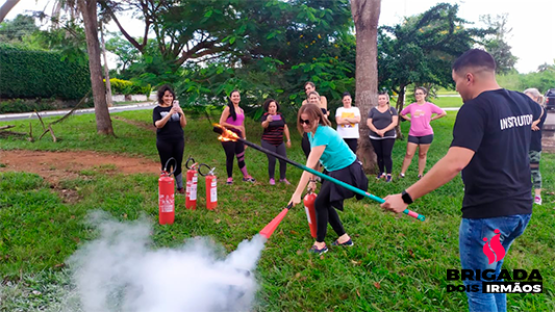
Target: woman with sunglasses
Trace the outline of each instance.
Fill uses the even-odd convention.
[[[426,101],[427,89],[423,87],[417,87],[415,93],[416,102],[411,104],[402,110],[400,115],[406,120],[411,122],[406,153],[399,178],[404,178],[406,171],[410,165],[417,148],[419,146],[418,177],[420,179],[423,175],[426,164],[428,150],[433,140],[434,133],[432,128],[430,122],[446,116],[446,112],[442,109],[435,105]],[[406,117],[409,113],[411,117]],[[437,115],[432,117],[433,113]]]
[[[299,109],[298,116],[298,131],[307,133],[311,147],[306,166],[314,169],[320,163],[324,166],[330,176],[365,191],[368,189],[368,180],[362,168],[362,164],[357,160],[356,156],[342,138],[331,126],[329,121],[318,106],[314,104],[306,104]],[[317,238],[309,252],[320,254],[328,251],[325,241],[328,221],[339,237],[331,244],[337,246],[352,246],[353,242],[351,238],[345,231],[335,208],[343,210],[343,200],[356,196],[358,200],[364,197],[324,179],[315,203],[317,226]],[[316,186],[314,175],[305,171],[302,175],[295,192],[291,197],[290,204],[295,205],[300,203],[302,193],[306,186],[311,190],[315,190]]]
[[[317,105],[319,107],[326,118],[329,113],[327,110],[327,101],[325,97],[321,96],[315,91],[307,92],[307,98],[302,105],[311,104]],[[310,152],[310,146],[307,135],[308,134],[304,133],[301,143],[302,148],[304,153],[307,158]],[[313,86],[314,84],[308,81],[308,86]]]

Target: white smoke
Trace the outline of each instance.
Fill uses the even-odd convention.
[[[100,229],[100,237],[82,247],[69,259],[68,263],[73,273],[72,278],[76,291],[67,298],[64,311],[76,311],[75,299],[78,298],[79,311],[88,312],[168,312],[249,311],[254,299],[258,287],[253,273],[266,240],[263,236],[257,235],[250,241],[246,240],[239,244],[238,249],[224,258],[225,249],[206,238],[194,238],[187,241],[182,247],[175,249],[161,249],[153,250],[150,235],[152,230],[149,222],[143,219],[133,222],[119,223],[101,213],[95,213],[92,223]]]

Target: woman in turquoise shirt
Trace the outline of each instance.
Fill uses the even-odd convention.
[[[319,162],[324,166],[329,176],[366,191],[368,187],[368,180],[362,168],[362,164],[357,160],[356,156],[342,138],[333,128],[318,106],[313,104],[306,104],[301,107],[298,113],[298,122],[297,127],[300,133],[307,132],[311,149],[308,157],[306,166],[310,168],[316,168]],[[355,193],[324,179],[321,188],[315,202],[317,225],[317,238],[310,251],[317,254],[321,254],[328,251],[325,241],[328,221],[339,237],[331,245],[353,246],[351,238],[345,231],[335,208],[343,211],[343,203],[344,199],[355,197]],[[295,192],[290,200],[290,204],[295,205],[301,203],[301,195],[307,184],[309,189],[316,190],[315,176],[305,171],[302,175]],[[360,195],[356,194],[357,199],[362,199]]]

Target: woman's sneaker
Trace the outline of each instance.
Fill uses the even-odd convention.
[[[404,179],[405,178],[405,174],[401,173],[398,175],[398,178]]]
[[[542,205],[542,200],[541,196],[537,195],[536,195],[534,199],[534,203],[538,205]]]
[[[391,174],[388,174],[386,177],[386,182],[392,182],[392,178]]]
[[[287,185],[288,185],[292,184],[286,179],[280,179],[279,182],[284,183]]]
[[[249,176],[243,178],[244,183],[245,182],[248,182],[255,183],[256,181],[253,177],[249,175]]]
[[[325,246],[321,249],[316,249],[318,248],[314,245],[310,248],[309,252],[317,255],[321,255],[322,254],[328,252],[328,250],[327,246]]]
[[[233,178],[228,178],[226,182],[227,185],[232,185],[233,183]]]
[[[339,243],[337,240],[332,243],[332,246],[353,246],[354,244],[352,240],[353,239],[349,239],[349,240],[343,243]]]
[[[269,180],[269,184],[271,185],[275,185],[276,183],[274,178],[272,178]]]

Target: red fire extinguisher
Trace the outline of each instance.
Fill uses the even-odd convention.
[[[186,198],[185,205],[187,209],[195,210],[197,203],[197,189],[198,177],[196,168],[197,164],[194,159],[191,157],[186,161],[185,165],[187,169],[186,180]],[[189,166],[190,161],[194,162],[192,166]]]
[[[217,206],[217,179],[214,173],[215,168],[210,169],[209,165],[204,164],[200,164],[198,170],[199,174],[205,177],[206,193],[206,208],[209,210],[214,210]],[[210,170],[205,174],[200,171],[203,166]]]
[[[317,228],[316,219],[315,206],[314,206],[317,195],[310,190],[309,191],[305,196],[303,200],[303,202],[305,209],[312,238],[316,238],[317,236]]]
[[[167,171],[169,162],[172,160],[177,164],[176,160],[174,158],[170,158],[166,163],[164,169],[161,173],[159,180],[159,223],[163,225],[164,224],[173,224],[175,216],[174,205],[174,180],[171,175],[175,172],[175,166],[172,172]]]

